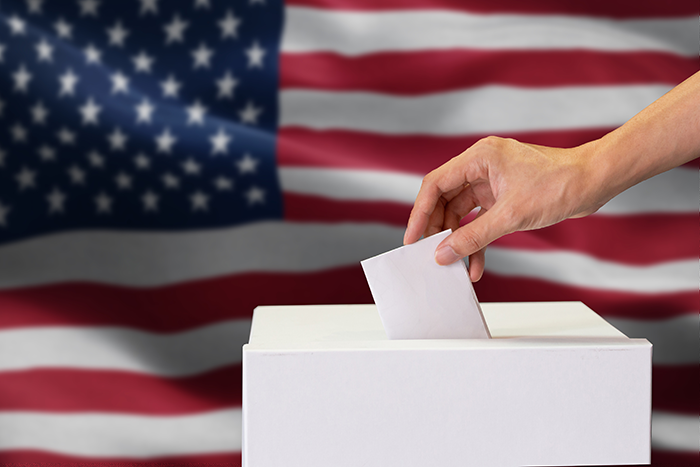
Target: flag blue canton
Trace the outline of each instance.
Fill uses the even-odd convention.
[[[190,229],[225,226],[282,216],[282,203],[275,163],[275,140],[277,128],[278,61],[283,3],[273,0],[234,2],[215,0],[79,0],[75,1],[7,0],[0,6],[0,228],[0,243],[71,229]]]

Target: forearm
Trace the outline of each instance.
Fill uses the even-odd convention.
[[[598,183],[606,187],[608,199],[642,181],[700,156],[700,73],[696,73],[685,81],[650,105],[621,127],[600,139],[580,147],[589,159],[591,169],[597,172]]]

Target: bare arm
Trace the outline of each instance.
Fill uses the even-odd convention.
[[[583,217],[595,212],[612,198],[633,185],[700,156],[700,71],[657,100],[619,128],[599,139],[575,148],[563,149],[526,144],[510,139],[491,137],[481,140],[425,177],[410,216],[404,238],[404,244],[414,243],[423,235],[428,236],[448,228],[455,231],[439,245],[436,251],[436,262],[447,265],[469,255],[471,280],[476,281],[481,277],[484,267],[484,248],[491,242],[508,233],[545,227],[569,218]],[[475,220],[460,228],[459,221],[476,207],[482,208]]]

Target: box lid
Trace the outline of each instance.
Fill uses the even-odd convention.
[[[380,349],[425,349],[429,348],[510,347],[633,345],[650,345],[646,340],[628,338],[581,302],[522,302],[518,303],[482,303],[482,309],[493,339],[391,340],[387,339],[375,305],[264,306],[255,309],[248,350],[268,348],[273,349],[335,348]]]

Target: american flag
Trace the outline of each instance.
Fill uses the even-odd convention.
[[[491,133],[534,143],[566,147],[588,142],[615,128],[698,69],[698,11],[696,2],[511,0],[161,0],[3,0],[0,9],[0,465],[73,463],[86,466],[98,463],[153,465],[239,464],[241,443],[241,347],[247,340],[252,310],[256,305],[372,302],[358,261],[400,245],[408,215],[423,175]],[[696,466],[698,457],[698,375],[697,162],[650,179],[618,197],[592,216],[502,238],[488,249],[486,275],[475,287],[481,301],[581,300],[631,337],[646,337],[654,343],[652,444],[654,466]]]

